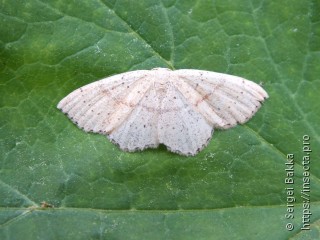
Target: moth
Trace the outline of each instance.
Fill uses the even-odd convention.
[[[189,69],[172,70],[165,68],[155,68],[151,70],[136,70],[112,76],[92,83],[75,90],[60,101],[57,107],[63,112],[79,127],[87,132],[92,132],[106,135],[111,141],[119,146],[122,150],[131,152],[151,148],[156,148],[163,143],[169,151],[183,155],[190,156],[195,155],[207,145],[212,136],[214,129],[227,129],[246,122],[254,115],[268,96],[267,92],[258,84],[240,77],[208,71]]]

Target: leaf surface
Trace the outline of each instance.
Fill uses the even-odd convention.
[[[315,239],[319,237],[320,201],[320,164],[319,160],[320,138],[320,101],[318,92],[320,71],[320,7],[318,1],[234,1],[228,0],[206,1],[175,1],[171,0],[153,1],[114,1],[110,0],[74,1],[33,0],[24,2],[2,0],[0,6],[0,239],[217,239]],[[133,153],[122,152],[103,136],[82,132],[56,108],[57,103],[70,92],[84,85],[111,75],[137,69],[150,69],[155,67],[201,69],[237,75],[262,84],[270,97],[254,117],[246,124],[224,131],[216,130],[207,148],[194,157],[184,157],[168,152],[165,147]],[[310,231],[301,230],[304,198],[300,194],[304,187],[310,187],[311,202]],[[286,219],[288,190],[294,188],[294,219]],[[285,184],[286,174],[292,174],[287,158],[288,153],[294,155],[294,184]],[[285,229],[288,222],[295,224],[292,232]],[[307,173],[311,184],[303,184]],[[40,207],[43,201],[48,203],[47,207]]]

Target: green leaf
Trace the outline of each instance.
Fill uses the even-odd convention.
[[[320,164],[319,160],[320,138],[320,100],[318,92],[320,85],[320,4],[317,0],[252,1],[210,0],[196,1],[155,0],[137,1],[119,0],[65,1],[43,0],[17,1],[0,0],[0,239],[289,239],[319,239],[320,205]],[[201,69],[238,75],[262,84],[271,97],[249,122],[226,131],[216,131],[208,147],[194,157],[184,157],[168,152],[165,147],[133,153],[122,152],[102,135],[86,133],[79,129],[56,108],[57,103],[70,92],[81,86],[111,75],[137,69],[150,69],[156,67]],[[310,226],[311,231],[301,230],[303,211]],[[294,154],[294,172],[290,171],[287,154]],[[294,190],[295,202],[290,206],[288,193],[291,186]],[[286,175],[294,174],[294,184],[285,184]],[[293,210],[294,219],[286,219],[287,209]],[[295,226],[291,232],[285,228],[290,222]],[[307,206],[307,198],[311,199]]]

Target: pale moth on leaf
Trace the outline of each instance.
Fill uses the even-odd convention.
[[[196,154],[206,146],[211,138],[214,128],[226,129],[247,121],[254,115],[268,95],[262,87],[255,83],[240,77],[208,71],[185,69],[172,71],[165,68],[155,68],[151,70],[138,70],[115,75],[89,84],[74,91],[60,101],[57,107],[63,111],[76,125],[85,131],[98,133],[106,135],[111,141],[119,146],[122,150],[131,152],[148,148],[156,148],[159,144],[163,144],[172,152],[188,156]]]

